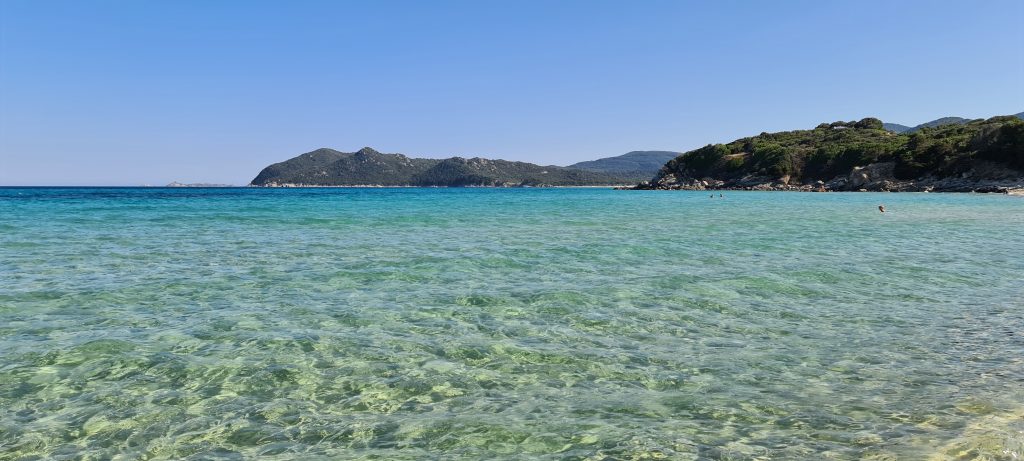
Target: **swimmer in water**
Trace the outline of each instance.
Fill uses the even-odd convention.
[[[879,205],[878,208],[881,213],[885,213],[885,206],[883,205]]]

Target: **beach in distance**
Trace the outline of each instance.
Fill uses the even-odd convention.
[[[327,459],[966,459],[1009,459],[1021,453],[1024,407],[1022,355],[1024,200],[995,194],[825,194],[728,191],[724,193],[525,188],[1,188],[0,193],[0,456],[6,459]]]

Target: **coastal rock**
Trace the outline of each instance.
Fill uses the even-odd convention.
[[[876,190],[883,190],[887,187],[891,187],[892,181],[895,180],[894,173],[895,162],[882,162],[867,165],[862,167],[858,166],[854,166],[847,179],[847,187],[859,189],[862,188]]]
[[[986,185],[975,189],[974,188],[973,192],[980,193],[993,193],[1006,194],[1009,192],[1009,188],[992,185]]]
[[[1024,121],[1017,117],[1001,116],[990,118],[924,127],[912,135],[896,134],[884,130],[881,121],[869,118],[856,122],[821,123],[815,129],[773,133],[738,139],[728,144],[709,145],[683,154],[669,161],[650,182],[639,185],[635,189],[705,190],[715,189],[794,191],[930,191],[941,192],[1006,191],[1024,188]],[[954,141],[958,139],[970,139],[967,143]]]

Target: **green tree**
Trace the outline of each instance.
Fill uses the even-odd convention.
[[[862,119],[854,124],[854,127],[860,129],[875,129],[879,130],[883,129],[883,122],[876,118],[870,117]]]

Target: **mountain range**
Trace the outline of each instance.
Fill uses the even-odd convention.
[[[355,152],[348,153],[322,148],[264,168],[250,184],[256,186],[373,186],[502,187],[609,185],[630,183],[629,179],[601,172],[553,166],[542,166],[524,162],[456,157],[445,159],[412,158],[401,154],[383,154],[367,146]]]
[[[663,151],[633,151],[622,155],[577,163],[567,166],[570,168],[603,173],[637,181],[650,179],[666,162],[681,154],[681,152]]]
[[[945,117],[911,127],[870,118],[857,122],[838,122],[822,124],[814,130],[773,133],[738,140],[726,145],[726,164],[717,164],[716,154],[707,147],[684,153],[669,151],[633,151],[622,155],[577,163],[564,167],[551,165],[545,166],[513,161],[455,157],[444,159],[415,158],[400,154],[385,154],[368,147],[352,152],[321,148],[264,168],[250,184],[254,186],[410,186],[475,187],[583,186],[633,184],[653,178],[652,188],[670,176],[677,178],[698,173],[713,173],[721,179],[734,179],[738,173],[777,177],[826,179],[828,175],[844,174],[852,167],[881,159],[908,159],[897,165],[905,175],[910,170],[920,173],[939,166],[934,161],[925,159],[929,155],[953,156],[963,162],[988,133],[976,132],[983,127],[991,131],[994,123],[957,117]],[[940,147],[908,147],[909,135],[926,132],[928,141]],[[722,168],[704,171],[699,165],[707,161]],[[999,126],[1005,125],[1008,118],[1024,119],[1024,112],[1000,119]],[[968,127],[959,132],[948,127]],[[948,150],[956,155],[934,153]],[[953,142],[943,136],[955,137],[957,141]],[[901,136],[886,138],[885,133]]]
[[[894,123],[883,123],[884,129],[896,133],[912,133],[918,131],[923,128],[931,128],[953,124],[964,124],[970,122],[970,119],[959,117],[944,117],[917,125],[912,127]],[[1024,112],[1022,112],[1014,115],[1024,120]]]

